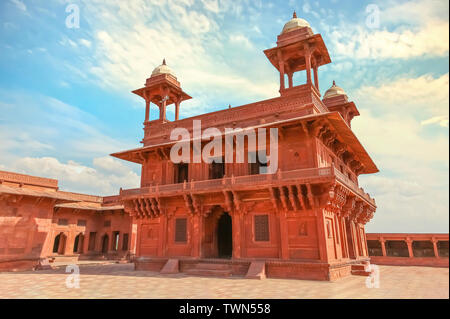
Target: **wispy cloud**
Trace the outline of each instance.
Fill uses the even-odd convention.
[[[18,0],[10,0],[18,9],[23,11],[27,11],[27,7],[26,6],[22,1]]]

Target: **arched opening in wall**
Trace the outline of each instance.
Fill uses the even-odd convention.
[[[64,254],[65,251],[66,237],[64,233],[59,233],[55,238],[53,248],[53,253],[62,254]]]
[[[367,240],[367,243],[369,252],[369,256],[382,256],[382,249],[381,244],[379,240]]]
[[[231,258],[232,254],[232,220],[229,214],[225,212],[220,217],[218,221],[217,228],[217,236],[218,258]]]
[[[75,253],[82,253],[83,247],[83,245],[84,237],[82,233],[80,233],[75,237],[73,251]]]
[[[440,257],[449,257],[449,241],[438,241],[437,245],[438,251]]]
[[[102,238],[102,253],[107,253],[108,251],[109,237],[106,233]]]
[[[413,256],[416,257],[435,257],[433,245],[434,244],[430,241],[413,241],[412,246],[413,252]]]
[[[57,235],[54,240],[54,243],[52,252],[54,253],[58,253],[59,249],[59,246],[61,238],[61,233]]]
[[[387,256],[394,257],[409,257],[408,247],[405,241],[399,240],[388,240],[385,245],[386,247],[386,252]]]

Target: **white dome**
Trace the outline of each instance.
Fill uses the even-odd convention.
[[[285,24],[283,30],[282,29],[282,34],[298,29],[305,27],[310,27],[309,23],[305,20],[297,17],[296,13],[294,10],[293,18]]]
[[[154,69],[151,75],[151,77],[156,76],[162,74],[169,74],[175,77],[176,79],[176,76],[172,69],[167,66],[166,63],[165,59],[164,59],[162,64]]]
[[[333,84],[331,88],[326,91],[323,98],[325,99],[328,98],[335,96],[342,95],[346,95],[346,92],[340,87],[335,84],[335,81],[333,81]]]

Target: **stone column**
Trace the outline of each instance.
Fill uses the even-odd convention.
[[[176,121],[179,120],[179,115],[180,101],[178,100],[175,104],[175,119]]]
[[[319,92],[319,84],[318,75],[318,71],[317,62],[314,66],[313,70],[314,72],[314,82],[315,86]]]
[[[305,55],[306,65],[307,79],[307,83],[310,84],[311,84],[311,53],[308,45],[305,45]]]
[[[158,250],[158,256],[161,257],[165,255],[166,239],[167,235],[167,228],[168,220],[166,215],[164,214],[163,213],[160,217],[160,228]]]
[[[434,252],[436,258],[440,258],[438,249],[437,245],[438,241],[434,238],[432,239]]]
[[[288,73],[289,87],[290,88],[294,87],[293,86],[293,73],[291,72],[292,73]]]
[[[136,217],[137,228],[136,233],[136,242],[135,255],[138,257],[142,256],[140,255],[141,245],[140,245],[142,233],[142,220],[138,220]]]
[[[412,240],[409,238],[407,238],[406,241],[408,249],[409,257],[409,258],[413,258],[414,256],[412,246]]]
[[[201,241],[201,216],[198,214],[194,214],[192,217],[192,227],[191,248],[191,256],[196,258],[200,257]]]
[[[380,238],[380,240],[382,252],[383,257],[386,257],[387,256],[385,244],[385,240],[384,238]]]
[[[281,54],[281,51],[279,51],[277,52],[278,56],[279,67],[280,77],[280,91],[284,90],[285,88],[284,73],[285,75],[284,62],[284,61]]]
[[[238,213],[234,212],[233,216],[232,217],[232,230],[233,254],[233,258],[241,258],[241,215]]]
[[[150,100],[146,100],[145,118],[144,124],[145,123],[149,121],[150,113]]]
[[[280,225],[279,229],[280,235],[281,257],[283,259],[289,259],[288,234],[286,216],[286,212],[287,211],[283,210],[279,212],[279,221]]]
[[[75,236],[73,231],[69,231],[67,235],[66,234],[66,239],[64,251],[64,255],[73,255],[74,242]]]
[[[166,121],[166,101],[163,101],[160,106],[160,120],[164,122]]]

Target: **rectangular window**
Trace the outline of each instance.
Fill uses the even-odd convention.
[[[66,219],[58,219],[58,225],[68,225],[68,220]]]
[[[123,236],[122,250],[124,251],[128,250],[128,246],[129,234],[127,233],[126,232]]]
[[[177,218],[175,221],[175,242],[187,242],[187,219],[185,218]]]
[[[86,220],[78,220],[77,222],[77,226],[86,226]]]
[[[113,233],[112,250],[114,251],[118,251],[119,245],[119,241],[120,235],[119,231],[114,231]]]
[[[188,178],[189,167],[187,163],[180,163],[175,165],[174,174],[175,174],[174,179],[175,183],[184,183],[184,181],[188,181],[189,176]]]
[[[255,241],[269,241],[269,216],[267,215],[257,215],[255,216],[254,217],[254,227]]]
[[[225,174],[225,166],[224,159],[220,158],[216,159],[214,159],[210,166],[210,179],[222,179]]]
[[[96,238],[96,232],[90,232],[89,237],[88,249],[89,251],[93,251],[95,250]]]

